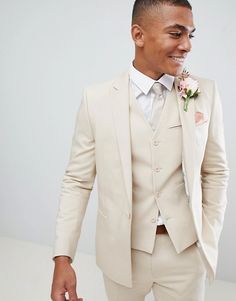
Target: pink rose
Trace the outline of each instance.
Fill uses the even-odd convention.
[[[187,111],[188,109],[188,105],[191,98],[196,98],[200,92],[199,85],[197,81],[190,77],[189,73],[188,73],[185,69],[179,79],[179,83],[178,88],[180,96],[184,101],[184,111],[188,112]]]
[[[184,98],[191,97],[199,90],[199,85],[197,81],[189,77],[188,78],[182,79],[179,84],[179,88],[180,96]],[[190,92],[191,90],[191,94]]]

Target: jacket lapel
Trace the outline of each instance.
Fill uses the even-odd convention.
[[[182,159],[183,171],[185,178],[185,182],[187,193],[192,201],[193,188],[194,182],[195,153],[194,155],[195,145],[195,100],[193,99],[190,100],[187,113],[183,108],[184,102],[181,98],[178,92],[178,79],[176,78],[174,83],[178,102],[180,118],[182,125],[182,131],[183,137],[182,146],[183,152]]]
[[[130,92],[129,77],[127,71],[123,75],[113,82],[113,85],[111,93],[112,108],[112,112],[115,126],[120,156],[123,173],[124,178],[124,182],[129,202],[129,209],[133,208],[132,207],[132,171],[131,152],[130,129],[129,106]]]

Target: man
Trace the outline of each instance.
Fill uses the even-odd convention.
[[[109,301],[144,301],[146,295],[152,290],[155,300],[164,301],[200,301],[204,299],[204,287],[206,275],[212,280],[215,274],[217,261],[217,247],[222,226],[226,202],[226,190],[228,178],[228,170],[225,152],[221,104],[214,82],[198,78],[194,79],[182,69],[187,55],[190,51],[194,28],[191,4],[186,0],[136,0],[134,4],[131,33],[135,44],[135,58],[129,71],[115,80],[91,87],[85,91],[78,115],[73,140],[70,160],[64,176],[60,206],[57,222],[57,231],[54,256],[55,268],[52,289],[52,301],[65,301],[64,293],[68,292],[71,300],[77,300],[75,272],[70,265],[74,257],[83,219],[96,173],[98,181],[98,209],[96,235],[96,260],[103,273],[106,291]]]

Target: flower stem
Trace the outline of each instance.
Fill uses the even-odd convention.
[[[184,111],[187,112],[188,110],[188,106],[190,99],[191,98],[186,98],[184,101]]]

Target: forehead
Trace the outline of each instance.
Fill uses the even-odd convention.
[[[193,16],[192,11],[188,8],[179,6],[163,5],[158,6],[160,7],[153,8],[147,11],[145,21],[147,21],[147,25],[150,25],[150,28],[155,29],[155,28],[162,29],[167,29],[177,24],[190,31],[194,30]]]

